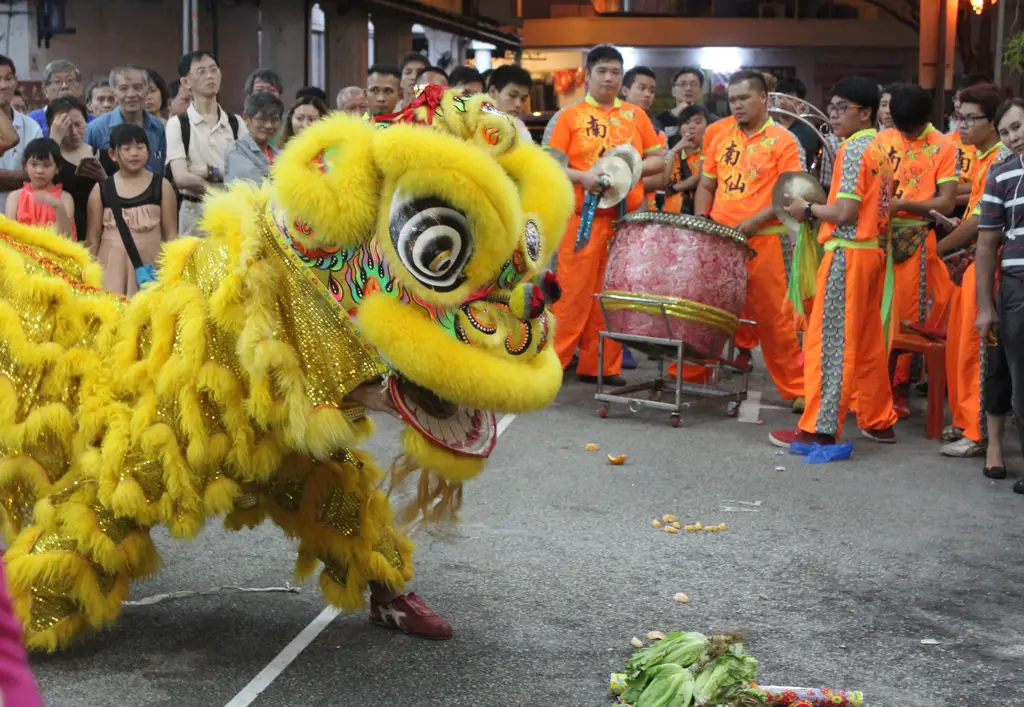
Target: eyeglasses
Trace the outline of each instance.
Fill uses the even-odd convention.
[[[270,117],[264,116],[251,117],[251,121],[256,124],[264,126],[270,126],[279,125],[282,119],[281,116],[272,116]]]
[[[196,77],[201,79],[210,76],[215,76],[220,74],[220,70],[218,66],[214,65],[209,67],[199,67],[194,70]]]
[[[986,121],[989,119],[984,115],[965,115],[957,113],[953,116],[957,123],[967,128],[971,128],[980,121]]]
[[[842,101],[828,104],[826,111],[829,116],[838,116],[844,114],[849,108],[860,109],[864,107],[862,106]]]
[[[48,86],[54,86],[70,88],[80,85],[80,80],[74,77],[66,78],[57,78],[55,77],[50,79],[47,83]]]

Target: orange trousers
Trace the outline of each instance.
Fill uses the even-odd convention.
[[[895,286],[893,304],[896,327],[899,332],[899,323],[905,320],[933,327],[939,324],[937,319],[947,307],[954,286],[949,277],[948,270],[937,253],[935,232],[931,230],[920,250],[907,260],[895,265]],[[893,382],[894,386],[911,382],[911,353],[899,356]]]
[[[985,437],[982,397],[983,355],[981,343],[974,325],[977,317],[976,278],[975,266],[972,262],[965,271],[961,286],[954,289],[950,309],[950,316],[947,328],[946,364],[948,400],[952,415],[953,425],[964,430],[964,437],[980,443]]]
[[[898,420],[892,408],[892,396],[888,373],[888,359],[880,309],[884,286],[885,256],[881,249],[839,249],[825,254],[818,271],[815,300],[805,339],[804,375],[806,382],[806,406],[798,425],[805,432],[841,437],[842,425],[851,404],[855,399],[859,426],[863,429],[881,430],[893,426]]]
[[[562,295],[552,308],[555,319],[555,348],[563,367],[567,367],[578,348],[579,356],[576,371],[578,375],[596,376],[598,371],[598,356],[599,332],[606,328],[598,300],[593,296],[602,290],[610,242],[614,238],[613,217],[600,214],[594,216],[589,243],[579,253],[574,251],[580,216],[577,212],[570,219],[558,251],[557,272]],[[622,347],[617,342],[606,340],[603,375],[616,375],[621,371]]]
[[[792,307],[786,298],[787,282],[781,239],[778,234],[757,234],[747,242],[758,254],[748,262],[748,278],[746,299],[741,317],[756,322],[756,326],[742,325],[736,333],[736,343],[739,348],[752,349],[760,343],[768,372],[784,401],[804,395],[804,372],[800,362],[801,351],[795,324]]]

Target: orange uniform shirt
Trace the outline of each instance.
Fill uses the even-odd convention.
[[[985,152],[976,152],[971,169],[970,181],[972,188],[964,219],[970,216],[981,216],[980,204],[989,170],[992,165],[1002,161],[1013,154],[1001,141]]]
[[[790,131],[777,125],[770,117],[757,132],[748,136],[735,122],[732,128],[718,134],[710,152],[704,154],[703,175],[718,181],[710,216],[715,221],[733,227],[770,205],[773,188],[780,175],[788,171],[803,171],[798,143]],[[774,217],[765,227],[782,226]]]
[[[645,111],[638,107],[616,98],[613,107],[607,109],[601,106],[588,94],[584,100],[560,110],[552,119],[545,131],[543,142],[545,148],[563,160],[571,170],[587,171],[611,148],[619,145],[630,144],[645,158],[665,149]],[[631,212],[643,205],[644,195],[642,180],[626,196],[626,209]],[[582,185],[574,185],[577,211],[581,209],[584,197]]]
[[[864,240],[874,239],[889,231],[890,209],[893,181],[893,168],[886,148],[888,141],[886,136],[880,136],[875,129],[866,129],[853,135],[843,142],[837,155],[828,201],[831,205],[841,198],[859,201],[857,223],[846,225],[839,225],[822,221],[819,232],[819,242],[824,243],[831,239]]]
[[[884,130],[878,136],[893,167],[893,198],[916,202],[926,201],[935,197],[938,185],[957,181],[957,149],[953,141],[929,124],[917,138],[909,140],[895,128]],[[896,217],[921,220],[921,216],[901,211]]]
[[[736,119],[730,115],[712,123],[706,127],[701,149],[702,154],[710,154],[714,145],[715,140],[724,133],[736,127]]]
[[[977,154],[977,148],[972,145],[966,145],[963,143],[958,130],[954,130],[948,136],[955,146],[957,150],[957,165],[958,175],[960,183],[965,184],[971,183],[970,178],[973,164]]]

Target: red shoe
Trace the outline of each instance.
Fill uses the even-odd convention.
[[[791,448],[792,443],[797,442],[805,444],[810,444],[817,443],[823,445],[830,445],[835,444],[835,439],[832,435],[818,434],[811,434],[797,428],[798,429],[778,430],[769,433],[769,440],[775,446],[787,449]]]
[[[891,444],[897,443],[896,436],[893,427],[890,427],[879,430],[862,430],[863,436],[880,443]]]
[[[449,623],[430,609],[417,594],[411,592],[399,596],[387,604],[382,605],[371,602],[370,611],[370,621],[375,624],[399,630],[405,633],[433,640],[446,640],[452,637],[453,629]]]
[[[893,402],[893,410],[899,419],[906,419],[910,417],[909,400],[905,395],[901,397],[894,397]]]

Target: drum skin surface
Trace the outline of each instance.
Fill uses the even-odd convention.
[[[745,300],[747,283],[747,260],[753,254],[742,235],[732,229],[699,217],[651,211],[629,214],[619,222],[616,237],[610,249],[603,291],[674,298],[712,307],[739,316]],[[669,316],[671,338],[680,340],[698,352],[718,356],[731,335],[721,327],[695,321],[679,316]],[[611,331],[667,339],[664,319],[661,315],[627,310],[611,311],[606,311]]]

